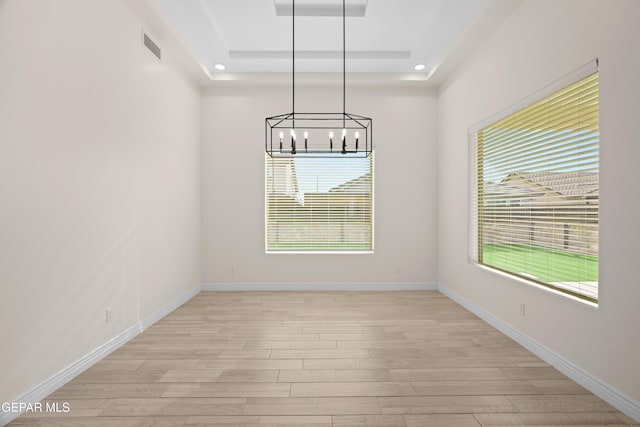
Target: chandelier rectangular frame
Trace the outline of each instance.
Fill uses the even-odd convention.
[[[342,0],[342,28],[343,32],[342,61],[343,68],[342,73],[342,103],[343,109],[342,113],[295,113],[295,0],[292,1],[292,112],[265,118],[265,152],[272,157],[292,157],[298,155],[308,157],[369,157],[373,149],[373,122],[371,118],[346,112],[346,23],[345,0]]]
[[[308,157],[336,157],[340,155],[360,158],[369,157],[372,151],[373,122],[371,118],[349,113],[288,113],[265,118],[265,151],[272,157],[291,157],[297,155]]]

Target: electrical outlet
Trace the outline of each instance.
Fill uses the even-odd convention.
[[[519,312],[520,316],[525,316],[525,304],[519,304]]]
[[[107,307],[105,311],[105,319],[106,323],[108,323],[112,320],[113,314],[113,310],[111,307]]]

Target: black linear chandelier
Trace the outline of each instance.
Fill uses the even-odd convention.
[[[313,157],[330,157],[334,158],[349,157],[368,157],[372,151],[372,131],[373,123],[371,118],[346,112],[346,52],[345,33],[346,27],[345,0],[342,1],[343,47],[342,53],[343,65],[343,113],[299,113],[295,111],[295,0],[292,1],[292,112],[265,118],[265,149],[267,154],[272,157],[292,157],[296,156]],[[339,144],[334,144],[334,133],[342,132]],[[298,132],[302,133],[303,141],[298,136]],[[285,143],[285,137],[290,140]]]

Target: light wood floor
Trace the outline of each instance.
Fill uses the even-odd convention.
[[[619,426],[638,425],[442,294],[435,292],[274,292],[202,293],[48,397],[47,401],[69,402],[71,410],[67,415],[48,418],[22,416],[10,425],[67,426],[273,426],[419,426],[598,425]]]

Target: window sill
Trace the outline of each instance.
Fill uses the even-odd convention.
[[[470,261],[474,265],[482,269],[504,277],[510,280],[532,286],[542,291],[554,294],[585,305],[592,308],[597,309],[598,307],[598,302],[590,301],[555,289],[551,287],[545,286],[534,281],[523,278],[485,265]]]
[[[268,250],[264,252],[268,255],[275,254],[299,254],[303,255],[307,254],[311,254],[318,255],[316,254],[327,255],[335,254],[338,255],[360,255],[365,254],[367,255],[374,254],[374,251],[314,251],[311,250],[307,251],[270,251]]]

